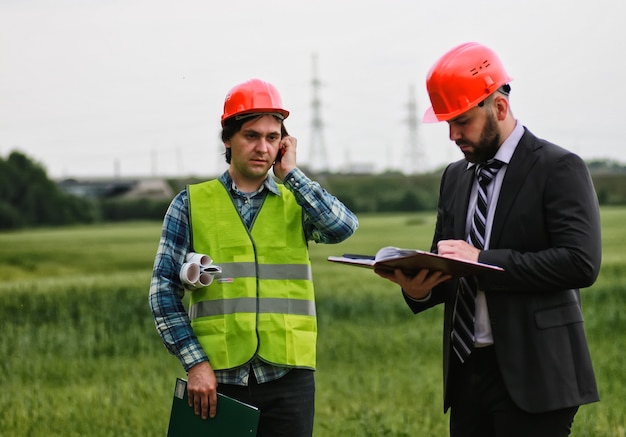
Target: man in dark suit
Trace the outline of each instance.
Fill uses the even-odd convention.
[[[584,331],[579,289],[593,284],[599,272],[601,259],[601,242],[599,212],[596,194],[586,165],[577,155],[535,136],[513,117],[509,102],[510,79],[497,55],[491,49],[476,43],[466,43],[452,49],[436,62],[429,72],[427,86],[432,106],[423,117],[425,121],[447,121],[450,135],[466,158],[448,166],[442,175],[435,233],[431,250],[445,256],[500,266],[505,272],[488,272],[474,278],[452,278],[439,272],[423,270],[415,276],[377,271],[379,275],[400,285],[409,306],[416,314],[444,302],[444,411],[450,410],[450,432],[452,436],[552,437],[569,435],[574,417],[580,405],[600,400]],[[496,164],[487,177],[491,182],[484,189],[478,182],[481,168],[492,163]],[[470,320],[463,322],[463,312],[470,313]]]

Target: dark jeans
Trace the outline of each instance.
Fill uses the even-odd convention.
[[[528,413],[518,408],[510,398],[502,380],[498,365],[494,347],[476,348],[467,362],[461,365],[457,360],[454,365],[458,366],[455,372],[454,393],[451,404],[450,427],[450,437],[565,437],[570,434],[571,426],[578,407],[569,408],[543,413]]]
[[[260,417],[257,437],[282,437],[311,437],[313,432],[315,382],[313,370],[292,369],[282,378],[259,385],[251,372],[249,386],[242,386],[223,384],[218,384],[218,392],[255,406],[260,409]]]

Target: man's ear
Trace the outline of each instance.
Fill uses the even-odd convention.
[[[509,102],[507,98],[503,96],[495,96],[494,101],[494,107],[498,121],[503,121],[506,117],[509,111]]]

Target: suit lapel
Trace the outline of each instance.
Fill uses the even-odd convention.
[[[457,193],[455,205],[454,217],[458,217],[459,219],[455,221],[454,233],[456,239],[466,240],[466,219],[471,189],[474,177],[474,166],[468,168],[465,162],[461,174],[457,180],[456,193]]]
[[[497,248],[509,214],[511,210],[515,205],[516,198],[537,158],[534,149],[536,144],[534,135],[526,130],[515,150],[506,170],[499,196],[491,231],[490,242],[490,248]],[[517,205],[518,209],[524,205]]]

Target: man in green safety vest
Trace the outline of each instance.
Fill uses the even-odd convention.
[[[221,122],[226,161],[230,166],[219,178],[188,186],[173,199],[166,214],[152,277],[149,300],[157,329],[167,349],[179,359],[188,375],[188,399],[196,414],[206,419],[216,415],[217,391],[258,407],[261,411],[257,436],[311,436],[313,430],[317,326],[313,285],[307,245],[309,240],[319,243],[339,243],[352,235],[359,225],[356,216],[337,199],[305,175],[296,165],[296,139],[288,135],[283,123],[290,113],[282,107],[281,96],[272,84],[258,79],[252,79],[234,87],[226,96]],[[206,254],[221,270],[207,286],[192,287],[188,313],[181,302],[186,288],[179,274],[189,253]],[[277,184],[269,174],[270,168],[282,184]]]

